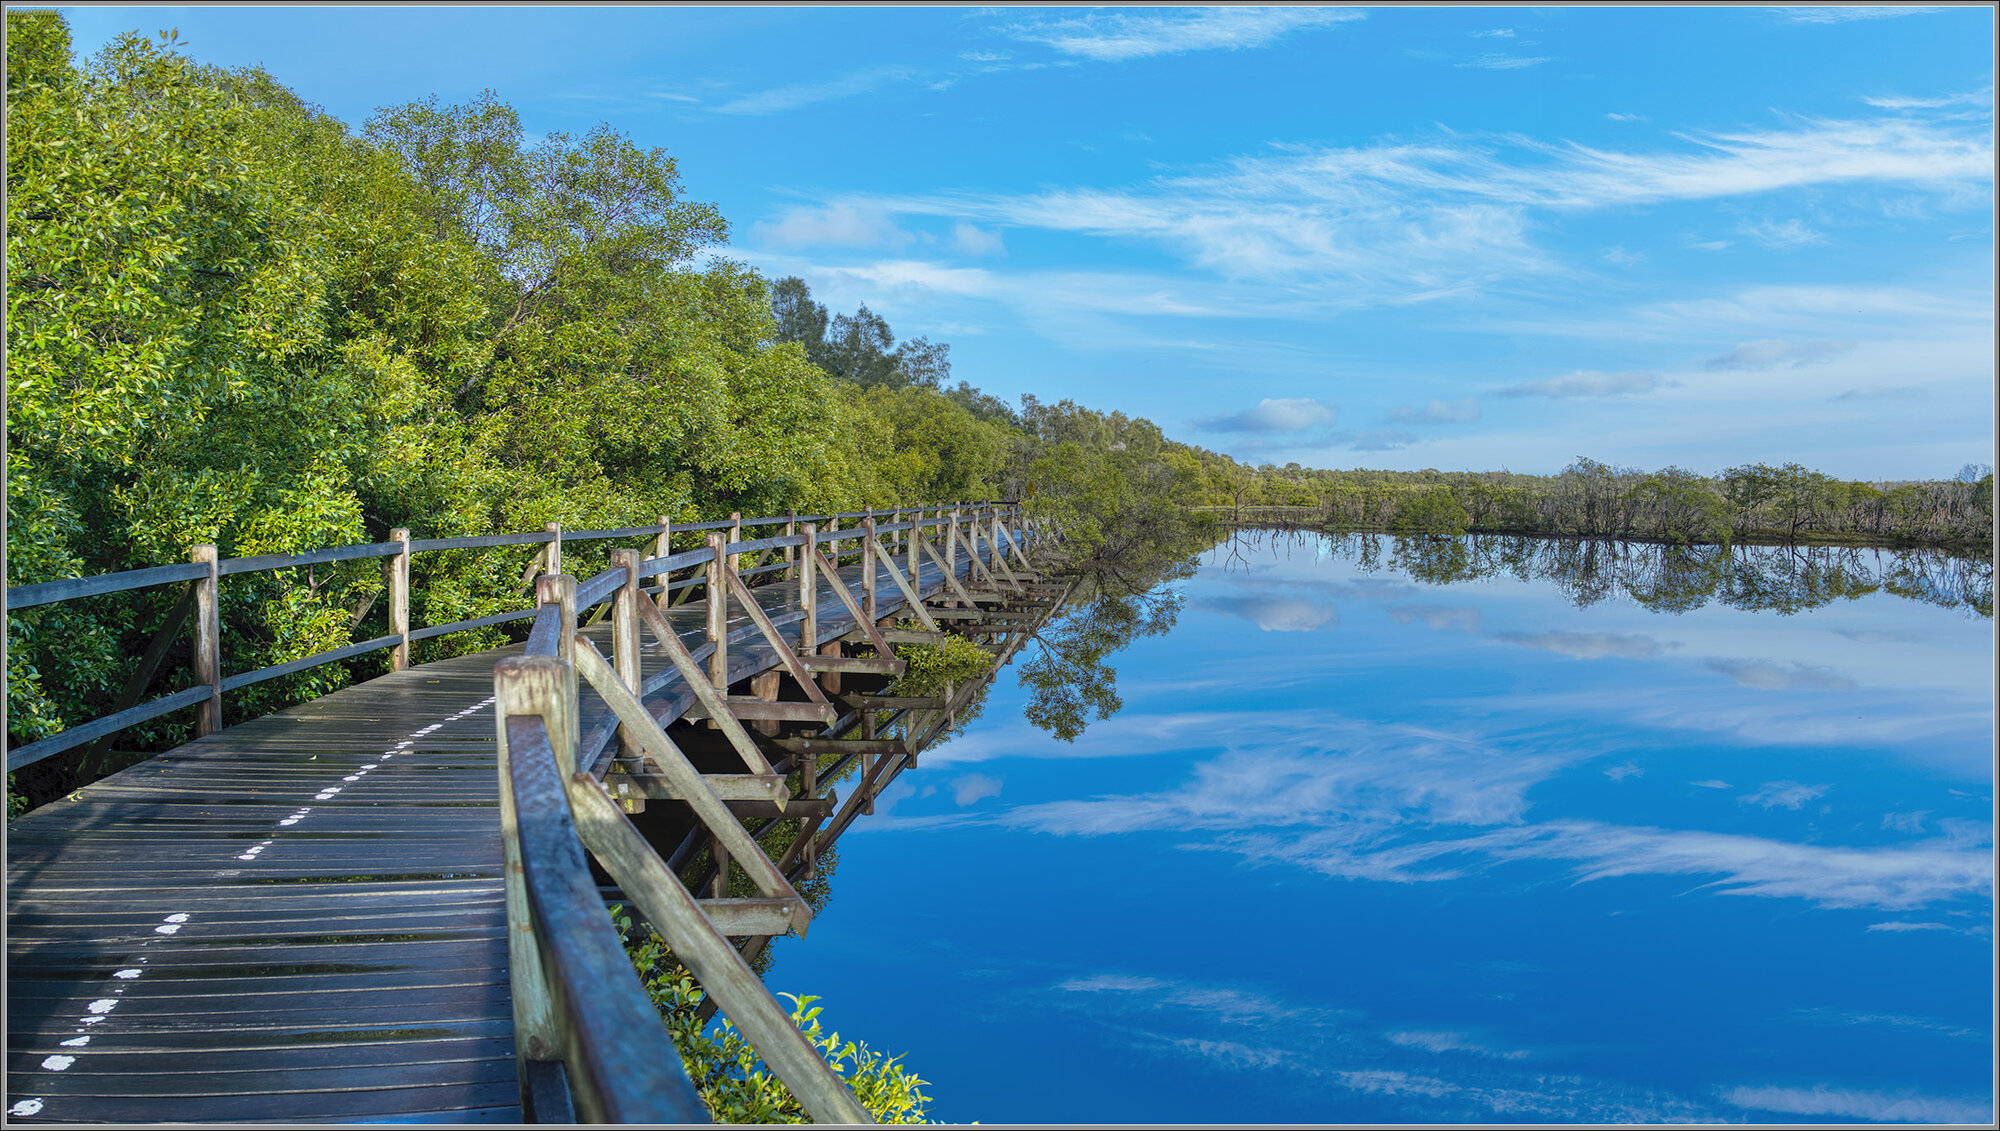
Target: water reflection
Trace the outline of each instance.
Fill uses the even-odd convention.
[[[1222,543],[1153,593],[1085,605],[1040,681],[999,681],[982,725],[927,755],[911,795],[846,848],[875,854],[799,954],[817,992],[864,994],[892,975],[908,995],[853,1023],[911,1052],[952,1118],[992,1121],[1407,1122],[1984,1121],[1990,1114],[1992,890],[1990,565],[1917,552],[1751,548],[1722,553],[1556,539],[1264,535]],[[976,894],[946,906],[907,893],[946,888]],[[1007,1047],[1016,1072],[993,1073],[992,1048]]]
[[[1610,540],[1487,535],[1397,537],[1362,533],[1329,539],[1322,535],[1253,533],[1236,534],[1264,546],[1273,536],[1297,546],[1326,544],[1334,556],[1349,560],[1367,572],[1395,570],[1423,583],[1452,584],[1503,576],[1554,581],[1571,604],[1584,608],[1619,594],[1657,612],[1682,613],[1716,603],[1743,610],[1789,614],[1879,592],[1944,607],[1965,607],[1987,617],[1993,614],[1992,560],[1955,556],[1939,550],[1819,546],[1678,546]]]

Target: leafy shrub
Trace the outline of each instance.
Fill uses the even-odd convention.
[[[956,684],[985,675],[993,666],[995,657],[969,639],[954,635],[947,635],[933,643],[893,645],[897,657],[906,661],[906,671],[897,684],[897,693],[912,696],[928,696],[942,691],[947,684]]]
[[[727,1018],[711,1024],[699,1017],[704,994],[651,927],[635,927],[627,910],[614,907],[612,915],[642,981],[663,1018],[691,1078],[718,1123],[800,1124],[813,1122],[802,1106]],[[919,1090],[926,1082],[900,1063],[901,1055],[891,1057],[822,1028],[817,997],[779,994],[793,1002],[792,1019],[875,1120],[882,1123],[925,1124],[929,1097]]]

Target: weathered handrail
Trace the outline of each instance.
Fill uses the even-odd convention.
[[[686,1077],[673,1072],[625,1073],[609,1066],[651,1064],[675,1054],[659,1021],[633,1017],[651,1009],[590,882],[588,852],[808,1111],[820,1122],[867,1123],[873,1120],[728,940],[733,933],[761,939],[809,925],[810,910],[791,884],[792,855],[773,863],[728,807],[716,781],[789,814],[789,792],[731,710],[729,645],[760,634],[809,702],[785,705],[832,723],[837,713],[802,658],[819,642],[818,596],[825,581],[884,664],[899,666],[873,619],[888,607],[877,590],[878,565],[884,567],[909,614],[936,631],[917,591],[920,546],[934,563],[946,564],[928,537],[898,538],[901,563],[881,540],[899,532],[866,519],[848,537],[864,538],[859,596],[822,553],[815,523],[794,521],[799,533],[749,542],[732,541],[721,525],[708,531],[705,549],[649,560],[636,550],[614,550],[611,568],[581,583],[563,574],[538,581],[535,621],[523,653],[496,664],[495,677],[516,1042],[529,1117],[613,1122],[701,1118],[702,1113],[661,1116],[660,1106],[685,1105]],[[646,780],[689,807],[715,861],[714,899],[699,900],[629,821],[635,802],[600,779],[616,758],[629,780]],[[706,776],[682,753],[644,699],[677,675],[742,758],[749,775]],[[704,646],[689,650],[640,582],[682,566],[701,568],[706,594]],[[772,616],[746,585],[736,554],[798,548],[800,610]],[[608,658],[577,632],[578,613],[611,599],[612,651]],[[1001,536],[1024,567],[1022,544],[996,513],[986,552],[1003,571]],[[610,717],[580,736],[581,689],[586,683],[609,709]],[[726,872],[733,861],[753,883],[763,900],[728,900]],[[672,665],[644,680],[640,660],[645,629]],[[924,728],[942,730],[971,689],[950,698]],[[830,798],[800,808],[815,823],[830,812]],[[731,599],[751,624],[727,632]],[[832,835],[854,818],[858,801],[850,800]],[[810,796],[815,778],[809,768],[800,780]],[[597,757],[615,736],[618,749]]]
[[[7,751],[9,772],[178,710],[199,706],[196,733],[201,736],[222,728],[222,695],[287,675],[377,651],[393,649],[392,671],[407,667],[411,643],[530,618],[535,608],[505,611],[414,629],[409,623],[410,561],[416,553],[538,544],[544,547],[522,581],[525,585],[535,573],[560,574],[562,543],[644,537],[656,537],[658,551],[645,576],[661,576],[660,592],[681,593],[708,584],[701,574],[675,582],[669,575],[677,569],[701,567],[710,557],[706,548],[675,554],[665,553],[671,534],[777,526],[786,528],[785,534],[747,541],[732,536],[725,551],[731,556],[782,549],[786,559],[738,571],[743,578],[797,570],[792,553],[804,544],[796,527],[823,517],[794,515],[747,519],[739,517],[678,526],[669,522],[607,530],[563,531],[557,523],[540,532],[412,540],[405,529],[391,531],[391,541],[328,548],[296,554],[220,559],[211,545],[195,546],[193,562],[7,588],[6,604],[9,611],[183,582],[192,582],[197,605],[194,686],[138,703]],[[320,564],[374,558],[388,558],[391,633],[254,670],[225,675],[222,670],[219,612],[219,578]],[[966,509],[979,513],[995,510],[997,503],[965,503],[840,514],[836,520]],[[862,536],[859,529],[821,534],[820,542],[838,542]],[[584,602],[586,608],[603,602],[610,589]],[[881,528],[882,532],[908,528],[902,523]],[[168,631],[179,631],[179,623],[169,619]],[[836,560],[854,551],[837,549]],[[926,526],[948,523],[941,517]]]

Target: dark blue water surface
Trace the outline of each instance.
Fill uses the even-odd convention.
[[[1598,546],[1641,563],[1613,580],[1601,567],[1535,568],[1577,545],[1255,534],[1204,554],[1175,627],[1112,656],[1124,709],[1066,744],[1025,723],[1017,661],[964,735],[931,751],[841,843],[830,903],[806,939],[778,943],[772,987],[820,995],[835,1028],[894,1052],[931,1083],[934,1118],[983,1122],[1892,1121],[1988,1123],[1993,1115],[1991,567],[1865,551],[1738,550],[1756,569],[1704,588],[1644,567],[1656,548]]]

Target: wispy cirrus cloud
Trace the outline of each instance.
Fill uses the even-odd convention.
[[[1939,12],[1942,8],[1933,6],[1875,5],[1853,5],[1849,6],[1795,6],[1766,9],[1787,23],[1825,25],[1849,23],[1864,20],[1891,18]]]
[[[1548,57],[1533,57],[1517,56],[1494,52],[1484,54],[1474,59],[1453,64],[1459,68],[1475,68],[1493,70],[1511,70],[1531,67],[1550,61]]]
[[[1470,396],[1457,399],[1432,399],[1422,406],[1398,406],[1390,411],[1389,420],[1398,423],[1420,425],[1477,421],[1481,415],[1481,404],[1477,397]]]
[[[1810,228],[1796,218],[1780,221],[1746,221],[1738,226],[1737,231],[1764,247],[1776,250],[1790,250],[1828,242],[1824,233]]]
[[[1383,1035],[1390,1043],[1406,1047],[1419,1048],[1438,1053],[1463,1052],[1486,1057],[1514,1060],[1528,1057],[1528,1050],[1512,1049],[1497,1049],[1464,1033],[1420,1030],[1418,1031],[1389,1031]]]
[[[1640,372],[1607,373],[1595,371],[1578,371],[1560,377],[1517,383],[1494,390],[1494,395],[1513,398],[1524,397],[1564,398],[1621,396],[1650,392],[1663,386],[1663,380],[1656,374]]]
[[[886,86],[915,82],[927,77],[916,68],[898,65],[869,68],[824,81],[791,85],[740,96],[712,107],[715,112],[736,115],[763,115],[787,112],[817,103],[848,98],[871,92]]]
[[[1993,88],[1987,87],[1975,92],[1964,92],[1927,98],[1921,97],[1887,95],[1883,96],[1864,96],[1862,101],[1873,107],[1894,110],[1943,109],[1958,107],[1970,107],[1991,112],[1993,100]]]
[[[1547,651],[1577,659],[1625,658],[1629,659],[1648,658],[1658,655],[1662,649],[1660,642],[1653,637],[1635,634],[1554,632],[1528,634],[1513,632],[1492,633],[1492,638],[1518,646]]]
[[[1704,666],[1728,677],[1741,686],[1758,690],[1777,691],[1799,689],[1837,691],[1854,690],[1854,681],[1828,669],[1797,662],[1785,665],[1761,661],[1712,658],[1703,662]]]
[[[1063,54],[1095,61],[1112,62],[1206,50],[1262,48],[1298,31],[1341,24],[1366,18],[1364,12],[1353,9],[1296,7],[1214,7],[1145,12],[1112,11],[1018,25],[1004,30],[1018,40],[1043,44]]]
[[[1983,1125],[1992,1123],[1993,1107],[1989,1100],[1973,1097],[1939,1097],[1910,1092],[1889,1093],[1838,1088],[1820,1085],[1809,1088],[1782,1086],[1740,1086],[1723,1090],[1723,1101],[1744,1109],[1808,1116],[1844,1116],[1871,1122],[1894,1122]]]
[[[900,228],[886,210],[863,203],[840,201],[822,207],[800,206],[792,208],[775,221],[753,225],[753,233],[763,245],[782,248],[832,247],[901,247],[912,243],[915,237]]]
[[[1829,785],[1807,785],[1790,781],[1773,781],[1764,783],[1760,788],[1739,798],[1739,802],[1745,804],[1755,804],[1767,810],[1776,807],[1797,811],[1806,803],[1825,795]]]
[[[1420,604],[1391,606],[1384,612],[1398,624],[1422,623],[1431,630],[1454,630],[1477,634],[1482,630],[1483,616],[1479,608],[1471,606],[1443,606]]]
[[[1123,187],[1071,186],[1018,194],[960,193],[869,197],[864,203],[896,215],[936,216],[985,228],[1033,229],[1160,246],[1200,273],[1179,275],[1175,288],[1209,306],[1226,304],[1254,317],[1321,318],[1327,311],[1432,303],[1574,274],[1532,237],[1554,213],[1742,197],[1833,185],[1883,185],[1965,206],[1978,200],[1992,179],[1992,149],[1982,125],[1927,111],[1840,121],[1786,116],[1768,128],[1676,133],[1649,147],[1613,148],[1523,137],[1442,133],[1425,140],[1389,139],[1347,149],[1277,144],[1272,152],[1244,155]],[[1749,234],[1767,240],[1810,240],[1809,230],[1769,221]]]
[[[1509,862],[1537,860],[1565,864],[1578,883],[1635,875],[1699,875],[1716,894],[1804,900],[1822,907],[1908,909],[1983,897],[1991,882],[1989,826],[1955,821],[1934,837],[1882,846],[1838,846],[1701,830],[1633,826],[1575,819],[1531,820],[1530,789],[1598,752],[1586,743],[1571,749],[1541,738],[1530,748],[1495,746],[1476,733],[1329,719],[1319,712],[1303,727],[1280,714],[1204,716],[1198,732],[1176,724],[1141,741],[1139,731],[1105,730],[1114,747],[1132,739],[1135,752],[1157,753],[1189,739],[1204,742],[1227,735],[1228,749],[1192,766],[1188,780],[1167,790],[1025,805],[990,818],[1001,826],[1076,837],[1166,830],[1190,839],[1187,846],[1234,853],[1259,862],[1282,862],[1333,877],[1399,883],[1445,883]],[[1821,787],[1772,781],[1745,802],[1783,806]]]
[[[1726,353],[1703,360],[1702,367],[1706,371],[1759,370],[1782,366],[1794,368],[1800,366],[1826,362],[1852,349],[1853,342],[1844,340],[1795,342],[1779,339],[1761,339],[1742,343]]]

